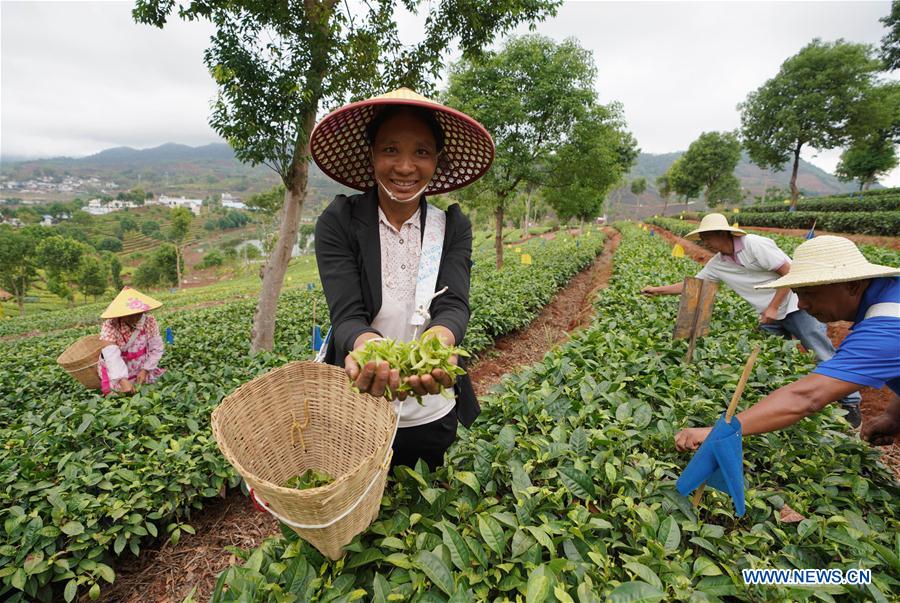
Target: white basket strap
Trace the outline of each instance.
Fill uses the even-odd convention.
[[[336,517],[325,523],[319,524],[303,524],[295,522],[283,516],[274,510],[266,503],[256,496],[251,488],[250,495],[257,505],[280,521],[294,528],[301,529],[322,529],[327,528],[335,524],[353,512],[357,507],[366,497],[371,489],[378,480],[383,472],[387,471],[387,468],[399,425],[400,412],[405,401],[401,401],[400,405],[397,410],[397,419],[391,441],[384,458],[374,476],[358,499],[348,508]]]
[[[446,227],[446,213],[433,205],[427,204],[425,223],[425,228],[422,241],[415,293],[415,310],[409,323],[418,327],[430,320],[430,316],[428,312],[432,299],[445,291],[446,287],[438,293],[435,292],[440,264]]]

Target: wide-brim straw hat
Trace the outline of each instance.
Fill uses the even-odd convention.
[[[754,288],[761,289],[782,288],[787,287],[796,288],[900,275],[900,269],[871,263],[864,256],[852,241],[843,237],[823,235],[804,242],[796,248],[789,273],[778,279]]]
[[[118,318],[153,310],[162,306],[161,302],[130,287],[126,286],[122,290],[104,311],[101,315],[102,319]]]
[[[382,106],[389,105],[404,105],[432,110],[444,133],[443,156],[425,192],[429,194],[446,193],[463,187],[477,180],[489,169],[494,157],[494,142],[484,126],[466,114],[429,99],[407,88],[400,88],[391,92],[341,107],[324,117],[311,132],[310,145],[312,157],[322,171],[337,182],[354,189],[364,191],[376,186],[370,155],[370,147],[366,134],[366,128]]]
[[[717,213],[710,213],[703,217],[698,228],[687,234],[685,238],[689,240],[696,240],[700,238],[700,234],[705,232],[722,231],[726,231],[738,236],[743,236],[747,234],[744,230],[730,226],[727,219],[724,215]]]

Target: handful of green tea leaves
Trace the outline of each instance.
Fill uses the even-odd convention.
[[[301,490],[317,488],[327,485],[333,482],[334,478],[324,471],[319,471],[315,469],[309,469],[302,474],[293,476],[286,481],[284,487],[297,489]]]
[[[398,369],[401,382],[396,393],[413,391],[407,380],[411,376],[428,374],[437,369],[444,370],[452,379],[466,373],[463,369],[449,361],[453,355],[469,357],[469,353],[459,347],[445,346],[436,334],[426,332],[420,338],[407,342],[403,342],[387,339],[375,339],[367,341],[364,347],[349,353],[361,368],[369,362],[387,362],[392,369]],[[446,397],[451,398],[453,393],[441,387],[441,393]],[[421,396],[415,396],[418,402],[422,404]],[[391,399],[391,393],[388,389],[387,398]]]

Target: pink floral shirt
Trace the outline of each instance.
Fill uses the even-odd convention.
[[[157,366],[163,354],[163,344],[160,334],[158,323],[152,315],[144,314],[133,328],[120,319],[108,319],[102,324],[100,338],[110,344],[103,348],[98,364],[98,373],[101,379],[101,388],[105,394],[111,391],[119,391],[119,380],[126,378],[133,382],[142,369],[147,372],[146,383],[151,383],[166,371]]]

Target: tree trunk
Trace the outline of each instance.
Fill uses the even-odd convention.
[[[796,210],[797,203],[799,194],[799,190],[796,183],[798,171],[801,146],[799,143],[794,151],[794,160],[791,179],[790,181],[791,199],[790,209],[792,211]]]
[[[669,198],[668,196],[664,198],[664,208],[662,213],[663,217],[665,217],[669,200]]]
[[[305,118],[304,130],[307,134],[306,148],[303,153],[296,153],[292,168],[293,174],[291,186],[286,188],[278,239],[264,266],[259,301],[255,312],[251,336],[251,353],[255,354],[264,350],[272,350],[274,343],[275,320],[278,301],[293,247],[297,240],[299,228],[299,220],[307,189],[309,145],[308,136],[315,123],[315,111],[311,111]]]
[[[872,183],[872,181],[869,181],[867,180],[862,188],[863,193],[864,192],[869,190]]]
[[[495,247],[496,265],[497,269],[503,268],[503,217],[504,211],[503,204],[503,200],[501,197],[495,210]]]
[[[176,244],[175,246],[176,254],[176,268],[177,282],[176,289],[180,290],[182,282],[181,267],[181,251],[180,246]]]
[[[525,238],[529,237],[529,218],[531,207],[531,199],[532,191],[529,186],[528,194],[526,199],[525,220],[523,232]]]

